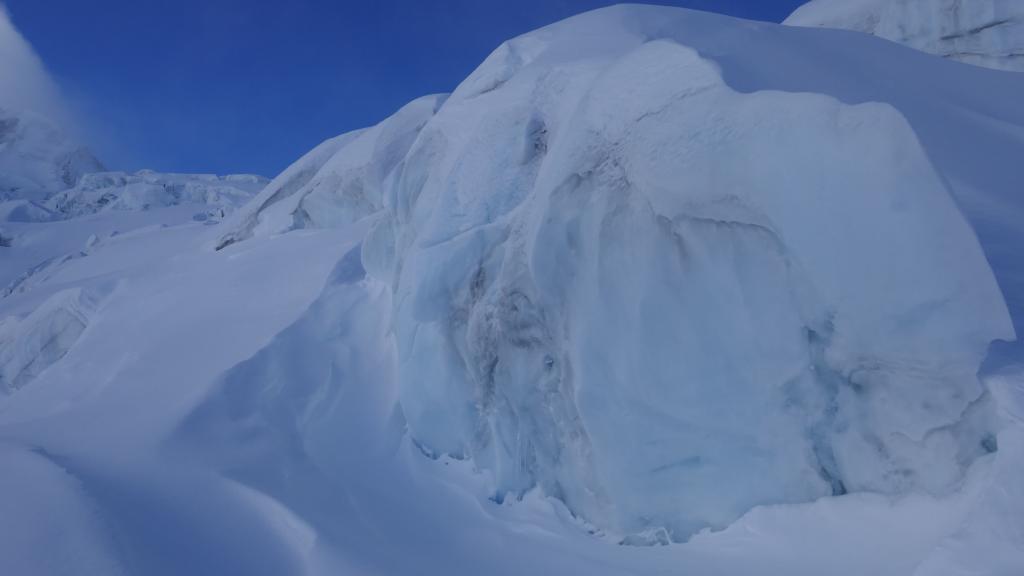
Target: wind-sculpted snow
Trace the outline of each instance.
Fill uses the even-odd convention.
[[[1024,71],[1024,4],[1018,0],[813,0],[795,11],[784,23],[791,25],[849,29],[872,34],[950,59],[985,67],[1015,71]]]
[[[91,318],[109,290],[102,290],[73,288],[55,294],[24,318],[9,316],[0,320],[0,393],[10,393],[26,385],[46,368],[58,361],[69,351],[89,324]]]
[[[401,400],[412,434],[428,452],[466,457],[495,476],[499,498],[538,486],[599,527],[638,540],[684,539],[704,527],[724,527],[757,504],[804,501],[849,491],[945,493],[959,484],[966,466],[994,446],[989,402],[975,375],[990,340],[1014,336],[1006,309],[979,245],[902,115],[884,104],[845,105],[826,96],[772,92],[740,94],[651,11],[631,8],[624,20],[585,15],[506,43],[465,81],[421,132],[394,181],[386,212],[363,248],[367,271],[393,283]]]
[[[444,101],[444,95],[422,97],[411,102],[394,115],[372,128],[351,132],[326,141],[292,165],[276,178],[242,211],[229,224],[229,232],[218,240],[215,247],[219,249],[252,236],[280,233],[299,228],[338,227],[352,223],[381,209],[383,189],[424,125]]]

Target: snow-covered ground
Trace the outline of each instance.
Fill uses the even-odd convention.
[[[0,574],[850,574],[1015,576],[1024,570],[1024,352],[1012,339],[1024,323],[1024,171],[1024,76],[963,66],[862,34],[750,22],[680,9],[620,6],[585,14],[504,43],[450,95],[419,98],[376,127],[330,139],[299,160],[225,221],[194,219],[196,205],[165,202],[140,211],[158,191],[126,195],[119,209],[75,210],[72,218],[50,222],[2,222],[14,246],[0,249],[1,280],[12,281],[0,305]],[[79,183],[79,193],[45,206],[96,205],[103,186]]]

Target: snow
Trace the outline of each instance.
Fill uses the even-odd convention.
[[[1008,71],[1024,72],[1024,5],[1018,0],[812,0],[795,11],[784,23],[788,25],[847,29],[871,34],[946,58],[970,64]]]
[[[0,107],[0,202],[15,199],[40,201],[49,194],[73,186],[84,173],[102,170],[102,165],[88,150],[74,142],[59,128],[46,118],[32,112],[16,112]]]
[[[44,223],[20,216],[4,220],[0,275],[9,285],[0,301],[0,536],[0,573],[289,574],[939,574],[968,573],[1014,576],[1024,564],[1024,511],[1020,492],[1024,349],[1011,341],[1024,316],[1019,157],[1024,151],[1024,77],[951,63],[865,35],[749,22],[680,9],[621,5],[581,15],[504,43],[449,96],[418,99],[379,125],[327,140],[222,221],[191,218],[210,198],[165,203],[179,176],[101,174],[80,180],[68,218]],[[98,206],[107,182],[146,185],[118,197],[121,209]],[[197,176],[199,188],[230,183]]]
[[[104,532],[99,512],[78,483],[44,452],[26,450],[15,446],[0,444],[0,459],[4,464],[4,474],[0,475],[0,493],[17,497],[0,498],[0,532],[5,536],[0,542],[0,571],[6,574],[104,574],[115,575],[124,573],[116,558],[114,544]],[[26,554],[27,550],[41,553]]]
[[[726,85],[716,66],[680,43],[692,40],[682,32],[652,41],[663,14],[636,9],[625,26],[590,13],[502,47],[458,88],[411,149],[388,208],[393,249],[386,233],[372,235],[371,255],[394,252],[394,264],[375,263],[393,283],[401,402],[413,437],[431,452],[467,457],[495,475],[498,498],[540,487],[600,529],[629,538],[661,530],[678,542],[707,527],[724,528],[757,504],[799,502],[848,491],[945,493],[954,489],[990,434],[985,398],[975,375],[990,340],[1014,337],[1009,316],[982,250],[906,120],[889,105],[848,105],[825,96],[776,92],[739,93]],[[596,29],[603,42],[599,54],[579,49],[580,38]]]
[[[145,170],[132,174],[117,172],[97,172],[84,175],[73,188],[54,194],[46,200],[46,207],[58,217],[71,218],[106,210],[144,210],[181,204],[195,204],[204,206],[205,212],[197,212],[196,219],[222,218],[244,204],[267,185],[267,179],[253,175],[235,175],[219,176],[215,175],[160,173]]]
[[[217,241],[218,249],[254,235],[264,236],[301,228],[338,227],[353,223],[382,209],[382,193],[388,177],[403,158],[424,125],[444,101],[445,96],[435,95],[415,100],[381,123],[371,128],[344,134],[323,143],[294,163],[268,185],[228,226],[230,231]]]
[[[54,294],[23,319],[8,317],[0,326],[0,392],[11,392],[23,386],[45,369],[62,358],[74,344],[88,325],[105,294],[72,288]]]

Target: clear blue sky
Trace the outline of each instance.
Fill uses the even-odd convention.
[[[325,138],[380,121],[410,99],[429,93],[450,91],[501,42],[516,35],[579,12],[613,3],[599,0],[25,0],[5,0],[14,23],[35,48],[85,122],[94,148],[110,168],[135,170],[144,167],[165,171],[254,172],[272,176]],[[780,21],[803,0],[678,0],[661,2],[755,19]]]

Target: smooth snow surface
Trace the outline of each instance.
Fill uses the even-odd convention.
[[[783,22],[787,25],[849,29],[874,35],[953,60],[996,69],[1024,72],[1024,3],[1019,0],[814,0],[799,8]]]
[[[380,124],[321,143],[224,220],[192,218],[200,204],[153,201],[169,188],[98,202],[110,177],[152,183],[153,174],[90,176],[49,203],[5,203],[0,256],[0,461],[0,574],[520,574],[1019,575],[1024,564],[1024,349],[1011,341],[1024,320],[1022,157],[1024,152],[1024,76],[959,65],[864,35],[750,22],[680,9],[620,5],[581,15],[504,43],[450,95],[417,99]],[[86,205],[48,223],[25,214]]]

